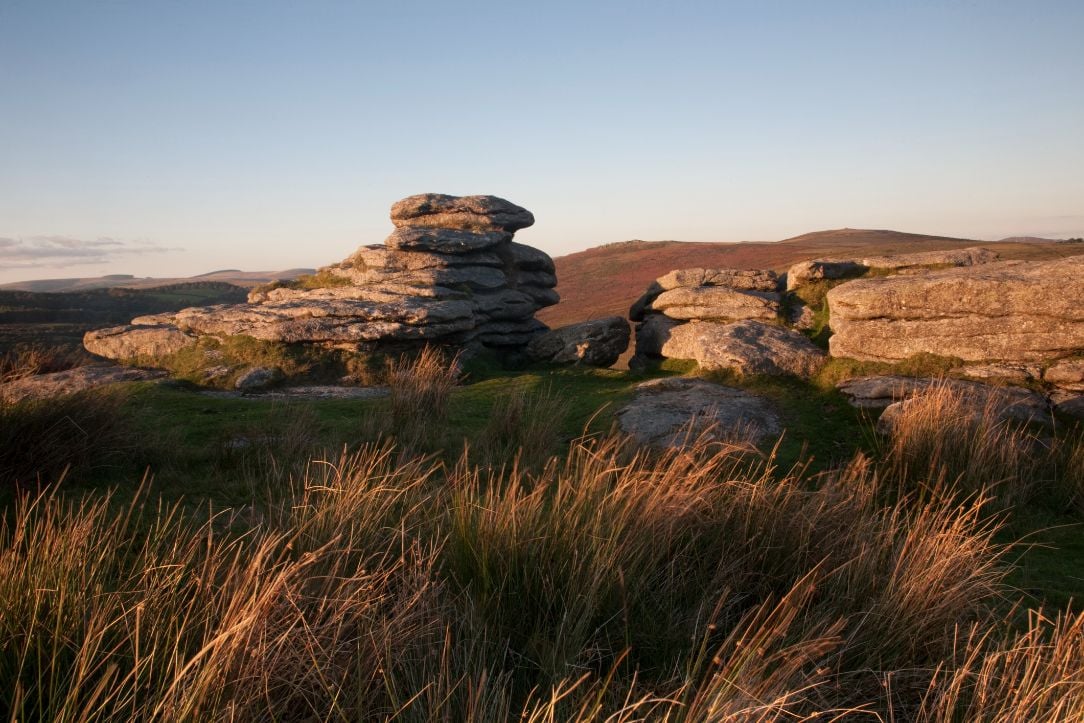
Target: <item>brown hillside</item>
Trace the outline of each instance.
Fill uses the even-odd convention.
[[[778,242],[702,243],[671,241],[633,241],[610,244],[555,258],[561,303],[536,314],[540,319],[552,327],[610,315],[627,316],[628,308],[653,280],[673,269],[695,267],[765,268],[783,271],[795,262],[825,256],[850,257],[940,250],[982,245],[996,249],[1003,259],[1066,256],[1084,252],[1078,247],[1042,242],[984,242],[968,239],[914,234],[885,230],[840,229],[806,234]]]

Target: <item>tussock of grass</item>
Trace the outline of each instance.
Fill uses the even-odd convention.
[[[252,293],[265,293],[280,288],[304,290],[312,290],[322,288],[331,288],[351,285],[351,281],[345,277],[336,275],[326,270],[321,270],[313,274],[304,274],[289,280],[278,280],[259,285],[253,288]]]
[[[122,412],[124,393],[111,389],[100,389],[44,400],[26,400],[11,404],[0,402],[0,487],[22,486],[31,488],[56,482],[68,472],[83,473],[90,467],[108,465],[139,445]]]
[[[478,437],[478,445],[481,455],[495,465],[505,464],[513,461],[532,468],[540,467],[556,450],[562,428],[570,410],[570,404],[551,387],[534,390],[519,386],[497,396],[487,421]]]
[[[67,370],[85,364],[85,355],[70,349],[38,344],[21,345],[11,351],[0,355],[0,385],[30,376]]]
[[[933,494],[946,494],[971,498],[987,495],[1002,508],[1018,507],[1041,498],[1049,501],[1061,499],[1067,505],[1079,504],[1082,487],[1083,438],[1078,434],[1060,437],[1034,431],[1003,418],[997,401],[992,398],[984,404],[977,404],[962,391],[948,386],[936,386],[909,400],[894,419],[880,455],[887,473],[910,489]]]

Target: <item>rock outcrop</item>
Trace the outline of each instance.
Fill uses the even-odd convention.
[[[0,385],[0,402],[13,403],[30,400],[37,400],[79,392],[102,386],[124,382],[153,380],[164,376],[163,372],[105,364],[93,364],[67,370],[25,377]]]
[[[779,375],[788,374],[808,378],[816,373],[825,360],[825,353],[801,333],[772,324],[749,320],[725,324],[697,321],[673,327],[661,347],[659,357],[695,360],[703,370],[731,370],[742,375]]]
[[[980,247],[969,248],[849,259],[817,259],[800,262],[791,266],[786,275],[788,290],[793,290],[817,281],[834,280],[856,277],[872,270],[905,274],[947,267],[964,267],[989,263],[999,259],[996,252]]]
[[[558,328],[538,335],[528,345],[526,351],[528,357],[534,360],[554,363],[606,367],[613,365],[629,346],[630,330],[628,322],[623,317],[607,317]]]
[[[974,267],[931,271],[923,274],[860,279],[844,283],[827,292],[832,332],[830,347],[833,356],[876,361],[900,361],[921,352],[959,358],[969,362],[1036,362],[1068,355],[1084,346],[1084,256],[1039,262],[1008,261]]]
[[[656,447],[681,447],[696,440],[702,433],[717,441],[753,443],[768,439],[781,433],[782,425],[779,415],[767,399],[739,389],[691,378],[663,378],[638,384],[635,398],[616,413],[620,429],[641,443]]]
[[[772,270],[696,269],[674,270],[657,279],[630,310],[630,318],[639,322],[636,333],[636,353],[638,358],[670,358],[695,360],[702,368],[712,370],[732,370],[740,374],[791,374],[809,376],[816,372],[826,355],[803,335],[781,326],[783,310],[779,277]]]
[[[188,308],[176,313],[136,318],[131,325],[87,333],[83,343],[91,352],[114,359],[163,357],[205,336],[245,335],[264,341],[322,345],[368,352],[395,351],[426,343],[465,347],[519,351],[547,328],[533,317],[537,309],[557,303],[553,260],[541,251],[513,241],[513,232],[534,223],[532,213],[499,197],[425,194],[400,200],[392,208],[393,231],[383,244],[362,247],[344,261],[319,270],[308,288],[284,287],[252,291],[247,304]]]

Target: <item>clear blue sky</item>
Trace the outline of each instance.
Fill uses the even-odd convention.
[[[223,268],[270,269],[327,264],[388,235],[390,203],[414,192],[496,193],[533,210],[539,221],[520,238],[555,255],[621,239],[772,240],[826,227],[875,227],[983,238],[1021,234],[1084,235],[1084,2],[892,2],[872,0],[849,2],[428,2],[0,0],[0,280],[116,273],[183,275]]]

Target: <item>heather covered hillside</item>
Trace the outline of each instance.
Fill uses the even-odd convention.
[[[552,326],[615,314],[623,315],[648,284],[672,269],[693,267],[785,270],[796,262],[817,257],[878,255],[922,252],[982,245],[992,246],[1003,259],[1027,259],[1050,258],[1084,253],[1080,244],[1063,244],[1037,239],[991,243],[965,239],[914,234],[885,230],[840,229],[805,234],[778,242],[700,243],[673,241],[633,241],[614,243],[555,258],[561,304],[538,313],[538,318]]]

